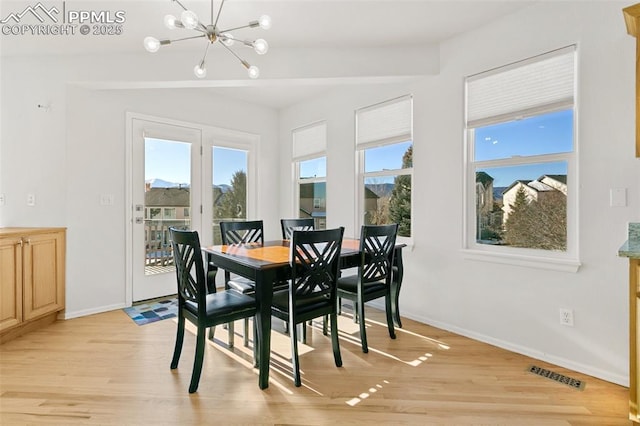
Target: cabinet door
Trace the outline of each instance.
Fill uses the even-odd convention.
[[[20,244],[21,240],[19,237],[7,237],[0,240],[0,332],[4,331],[19,324],[22,320],[22,257]]]
[[[23,309],[24,321],[64,309],[64,265],[65,241],[64,234],[60,232],[52,233],[25,236],[25,243],[23,247],[23,284],[24,288]]]
[[[640,414],[639,410],[640,404],[640,307],[640,259],[630,259],[630,356],[630,419],[637,423],[640,423]]]

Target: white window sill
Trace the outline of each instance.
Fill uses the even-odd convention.
[[[558,271],[572,273],[576,273],[579,269],[581,264],[578,260],[561,258],[554,258],[525,255],[519,254],[503,253],[499,253],[480,250],[466,249],[462,249],[463,259],[517,266]]]

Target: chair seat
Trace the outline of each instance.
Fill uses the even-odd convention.
[[[297,307],[296,314],[302,316],[306,313],[326,307],[330,307],[332,306],[330,298],[325,295],[317,295],[309,297],[297,299]],[[274,292],[272,302],[272,309],[285,313],[289,312],[289,289]]]
[[[247,310],[248,311],[256,309],[256,302],[254,298],[234,291],[222,291],[206,295],[206,316],[222,316]],[[195,315],[198,315],[198,307],[196,303],[187,300],[185,304],[185,309]]]
[[[338,288],[339,292],[345,292],[357,294],[357,287],[358,277],[359,276],[355,275],[348,276],[342,277],[338,279]],[[373,282],[363,284],[364,294],[375,293],[380,291],[384,291],[386,287],[385,280]]]

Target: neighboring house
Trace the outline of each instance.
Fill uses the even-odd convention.
[[[476,172],[476,198],[476,215],[477,219],[476,230],[476,240],[482,240],[486,238],[483,231],[490,228],[493,225],[495,216],[493,212],[494,196],[493,191],[494,193],[493,183],[495,179],[485,172],[479,171],[481,172]]]
[[[487,216],[493,210],[493,178],[485,172],[476,172],[476,210],[479,216]]]
[[[299,187],[299,218],[314,218],[314,227],[317,229],[326,229],[326,183],[321,182],[319,183],[311,183],[301,184]]]
[[[515,203],[516,195],[521,188],[524,189],[525,195],[528,202],[539,201],[550,194],[559,192],[566,196],[567,192],[566,175],[544,175],[534,180],[517,180],[503,192],[503,222],[505,224],[512,210],[511,206]]]
[[[154,188],[147,182],[145,194],[145,237],[147,253],[147,264],[157,263],[166,264],[170,262],[170,250],[169,227],[190,227],[190,188],[186,187]]]

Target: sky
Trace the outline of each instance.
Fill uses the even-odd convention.
[[[509,158],[519,156],[525,157],[535,155],[569,152],[573,151],[573,110],[565,110],[514,121],[475,129],[475,150],[474,155],[475,161],[486,161]],[[552,162],[516,167],[484,168],[478,168],[479,171],[484,171],[494,178],[494,187],[510,186],[515,180],[533,180],[545,174],[567,174],[567,162]]]
[[[156,178],[162,179],[170,182],[191,184],[190,176],[191,164],[190,158],[191,152],[191,144],[187,143],[150,138],[145,138],[145,180]],[[213,184],[230,184],[233,173],[239,170],[247,171],[247,151],[214,147],[213,152]]]
[[[566,110],[475,129],[474,161],[488,161],[516,156],[526,156],[573,151],[573,110]],[[190,144],[186,143],[147,138],[145,144],[145,179],[159,178],[176,183],[190,183]],[[567,174],[567,162],[553,162],[514,167],[483,167],[476,170],[484,171],[494,178],[494,187],[509,186],[516,180],[533,180],[545,174]],[[213,184],[230,184],[233,173],[239,170],[247,171],[247,151],[227,148],[213,147]],[[365,153],[365,172],[399,169],[402,167],[402,156],[413,142],[407,142],[369,149]],[[301,177],[326,176],[326,157],[302,162],[300,173]]]

